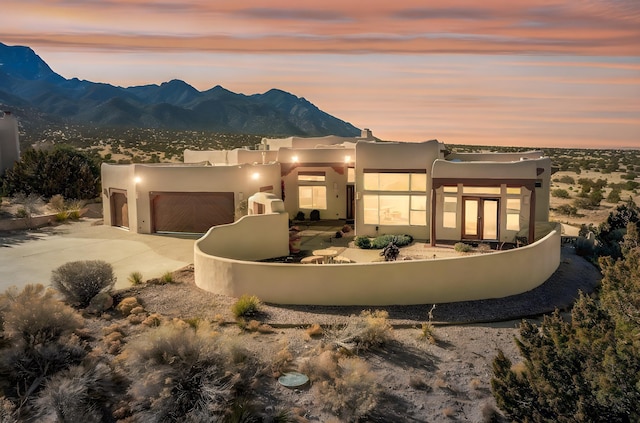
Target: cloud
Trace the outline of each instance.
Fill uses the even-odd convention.
[[[348,16],[335,11],[321,10],[297,9],[259,8],[250,8],[248,9],[242,9],[235,12],[238,16],[271,20],[293,20],[312,21],[335,22],[346,22],[352,19]]]
[[[398,10],[392,14],[393,18],[412,20],[445,19],[479,20],[487,20],[493,18],[494,16],[488,9],[484,9],[471,7],[467,8],[454,8],[450,7],[444,8],[423,8],[415,8]]]

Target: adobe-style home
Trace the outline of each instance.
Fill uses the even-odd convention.
[[[451,153],[438,140],[416,143],[376,141],[369,130],[364,130],[360,138],[334,137],[264,139],[254,150],[238,149],[227,151],[185,151],[183,164],[158,164],[102,165],[102,180],[105,223],[142,233],[169,232],[205,233],[210,227],[231,223],[247,214],[259,214],[259,210],[248,210],[248,198],[257,192],[268,192],[281,199],[290,219],[301,213],[309,220],[313,210],[321,220],[343,220],[354,223],[357,235],[405,234],[431,242],[469,240],[504,242],[535,239],[536,223],[548,223],[551,162],[541,152],[464,154]]]
[[[349,305],[377,306],[384,305],[428,304],[505,297],[525,292],[543,284],[560,265],[561,229],[548,221],[551,162],[539,152],[515,153],[454,154],[436,140],[418,143],[379,142],[366,129],[359,138],[336,137],[265,139],[254,149],[237,149],[229,151],[185,151],[183,164],[102,165],[104,223],[142,233],[171,232],[206,233],[194,243],[194,274],[197,287],[228,296],[256,295],[263,301],[282,304]],[[307,219],[343,220],[354,224],[356,235],[408,234],[429,244],[462,241],[491,243],[500,250],[487,254],[389,262],[313,261],[306,265],[271,260],[290,255],[289,222],[300,213]],[[502,250],[503,245],[513,243],[520,248]]]

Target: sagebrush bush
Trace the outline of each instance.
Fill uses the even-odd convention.
[[[473,247],[470,245],[463,242],[458,242],[454,244],[454,249],[456,252],[460,252],[465,253],[469,252],[473,250]]]
[[[374,375],[365,361],[357,357],[342,357],[338,359],[334,353],[327,351],[311,360],[310,367],[314,371],[313,378],[318,382],[313,385],[318,392],[326,409],[340,417],[341,421],[350,422],[359,421],[375,408],[380,394],[380,388],[375,379]]]
[[[14,288],[6,291],[0,302],[3,306],[4,333],[7,343],[0,355],[0,388],[9,399],[25,406],[20,408],[20,419],[30,419],[32,401],[44,384],[52,375],[82,361],[88,352],[80,339],[72,333],[82,327],[83,319],[76,311],[56,298],[53,291],[44,289],[43,285],[27,285],[21,292]]]
[[[60,292],[71,305],[79,307],[84,307],[88,306],[92,298],[96,295],[103,292],[110,292],[116,283],[116,279],[111,264],[100,260],[87,260],[85,261],[76,261],[66,263],[52,271],[51,283],[54,288]]]
[[[57,341],[61,336],[67,336],[77,329],[83,326],[83,319],[76,311],[56,298],[54,291],[46,289],[40,284],[35,285],[27,284],[21,292],[14,287],[9,289],[1,296],[0,303],[2,309],[2,318],[5,337],[14,344],[21,344],[30,347],[40,344],[44,344]]]
[[[351,351],[362,351],[385,344],[393,338],[392,326],[388,321],[388,312],[381,310],[363,310],[360,315],[351,315],[345,324],[334,328],[330,331],[329,336],[333,343],[341,347]]]
[[[197,330],[186,329],[182,326],[166,325],[147,331],[126,347],[124,355],[127,369],[133,382],[129,390],[132,409],[137,410],[134,421],[217,421],[233,397],[233,386],[238,380],[238,370],[229,353],[207,325],[200,325]],[[193,420],[196,416],[200,420]]]
[[[36,402],[36,414],[39,421],[76,422],[98,422],[112,421],[113,409],[125,388],[124,380],[120,377],[106,364],[89,362],[60,372],[47,381]]]
[[[407,246],[413,242],[413,237],[409,235],[394,235],[389,234],[385,235],[381,235],[373,239],[371,243],[371,248],[377,249],[381,249],[386,247],[389,243],[393,242],[399,247]]]
[[[252,316],[258,313],[261,303],[258,297],[244,294],[232,305],[232,310],[233,315],[237,318],[242,317],[247,317]]]

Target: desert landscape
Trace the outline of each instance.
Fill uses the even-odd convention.
[[[195,286],[192,265],[147,281],[140,275],[130,278],[132,287],[112,292],[113,301],[96,310],[82,308],[71,312],[81,323],[66,335],[98,363],[103,363],[129,387],[112,398],[113,416],[118,421],[138,421],[141,407],[148,407],[135,398],[136,381],[127,377],[133,358],[157,331],[177,334],[191,333],[230,353],[240,361],[232,366],[237,373],[227,381],[236,390],[225,421],[349,421],[484,422],[504,420],[491,392],[492,362],[500,350],[518,367],[521,360],[515,341],[522,318],[539,324],[543,314],[558,308],[566,315],[579,291],[590,293],[597,287],[601,275],[592,263],[577,255],[572,244],[563,245],[561,267],[546,284],[530,292],[509,298],[448,304],[425,304],[420,306],[360,307],[281,306],[260,303],[252,313],[240,314],[234,311],[241,299],[205,292]],[[612,172],[603,172],[599,169],[562,170],[552,175],[551,220],[563,222],[566,236],[576,236],[582,225],[597,225],[605,220],[612,210],[629,199],[639,201],[637,186],[629,176],[637,169],[633,161]],[[59,197],[47,203],[36,198],[18,197],[2,199],[2,219],[70,211]],[[567,213],[561,207],[583,204],[575,202],[597,189],[601,190],[599,203]],[[292,372],[302,373],[311,380],[295,389],[279,384],[279,378]],[[90,205],[87,217],[92,226],[101,225],[99,203]],[[42,417],[37,408],[27,405],[21,412]],[[8,298],[19,297],[16,290],[3,296],[6,310]],[[76,223],[66,215],[60,222],[71,226]],[[614,202],[611,193],[616,189],[620,200]],[[412,254],[412,246],[407,246],[403,256]],[[48,280],[35,281],[47,285]]]

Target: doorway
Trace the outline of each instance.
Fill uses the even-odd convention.
[[[346,220],[352,223],[355,217],[355,212],[354,214],[355,206],[355,185],[348,184],[346,187]]]
[[[490,240],[499,240],[499,213],[500,209],[499,204],[500,200],[496,198],[463,197],[463,228],[462,239]]]

